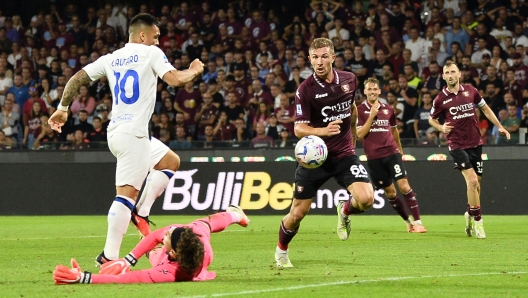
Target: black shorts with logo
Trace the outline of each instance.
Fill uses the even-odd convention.
[[[453,158],[455,164],[455,168],[462,170],[473,168],[478,176],[482,176],[483,172],[482,149],[481,145],[473,148],[463,149],[457,149],[450,151],[450,154]]]
[[[403,178],[407,178],[407,174],[403,163],[401,154],[397,153],[386,157],[372,160],[368,160],[369,173],[374,185],[378,189],[382,189],[387,187],[391,185],[395,181],[399,180]]]
[[[337,183],[346,189],[350,185],[356,182],[370,182],[367,171],[363,165],[360,162],[357,156],[351,155],[340,159],[326,160],[323,165],[315,169],[307,169],[299,165],[297,167],[295,174],[295,183],[294,198],[299,199],[311,199],[315,196],[318,189],[333,176]]]

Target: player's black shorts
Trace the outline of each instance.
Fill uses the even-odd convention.
[[[367,171],[363,165],[360,162],[357,156],[353,155],[338,159],[326,160],[320,168],[312,169],[307,169],[299,165],[297,167],[295,174],[295,183],[294,198],[299,199],[310,199],[314,197],[317,191],[326,181],[332,177],[336,180],[337,183],[346,189],[350,185],[356,182],[370,182]]]
[[[480,145],[474,148],[462,149],[457,149],[450,151],[450,154],[453,158],[455,164],[455,168],[462,170],[473,168],[478,176],[482,176],[483,172],[482,150],[482,146]]]
[[[397,153],[386,157],[372,160],[368,160],[368,164],[370,176],[373,183],[377,189],[382,189],[387,187],[391,185],[395,181],[399,180],[403,178],[407,178],[407,174],[403,164],[402,158],[401,154]]]

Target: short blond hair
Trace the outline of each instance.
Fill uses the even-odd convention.
[[[334,54],[334,47],[333,43],[330,39],[324,38],[317,38],[313,40],[309,48],[309,53],[316,49],[327,47],[330,49],[331,54]]]
[[[379,80],[377,80],[377,79],[373,77],[370,77],[366,79],[364,83],[364,86],[366,89],[367,85],[367,84],[371,83],[376,84],[379,88]]]

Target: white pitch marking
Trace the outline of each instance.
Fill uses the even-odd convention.
[[[356,284],[365,283],[374,283],[388,281],[398,281],[414,279],[442,278],[449,277],[457,277],[480,276],[501,275],[505,275],[526,274],[526,271],[519,271],[515,272],[493,272],[485,273],[463,274],[453,274],[433,276],[434,275],[416,276],[393,277],[365,280],[339,281],[327,283],[303,285],[271,289],[257,290],[252,290],[236,292],[214,294],[210,295],[204,295],[181,297],[184,298],[192,298],[215,297],[231,296],[240,295],[255,294],[259,294],[282,291],[289,291],[301,289],[310,288],[324,287],[336,285]]]

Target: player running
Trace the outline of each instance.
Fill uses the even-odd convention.
[[[471,237],[475,231],[477,239],[485,239],[486,235],[483,226],[480,204],[481,178],[483,173],[482,148],[483,143],[475,114],[475,105],[480,108],[483,114],[496,126],[500,132],[510,139],[510,133],[502,126],[493,112],[486,103],[476,88],[468,84],[460,85],[459,80],[461,75],[458,66],[451,61],[447,61],[443,68],[442,78],[448,83],[441,91],[434,100],[429,123],[438,130],[446,134],[450,154],[453,158],[456,168],[460,170],[466,181],[468,202],[465,214],[466,226],[465,231],[467,236]],[[442,114],[445,118],[445,122],[441,125],[438,120]]]
[[[93,274],[87,271],[83,272],[76,261],[72,259],[72,269],[62,265],[57,266],[53,273],[53,277],[56,284],[64,284],[87,283],[95,284],[114,283],[153,283],[210,280],[216,278],[216,273],[207,270],[213,259],[213,252],[210,240],[211,233],[221,232],[230,225],[236,223],[246,228],[250,221],[241,208],[237,206],[229,206],[226,211],[214,214],[208,217],[199,219],[185,225],[179,224],[173,224],[155,231],[142,239],[126,257],[103,264],[99,274]],[[145,270],[129,271],[131,266],[134,266],[143,255],[147,256],[153,268]],[[161,248],[156,246],[163,244]]]
[[[311,208],[312,199],[318,190],[326,181],[332,177],[353,196],[345,202],[341,202],[338,206],[338,219],[337,232],[340,239],[344,240],[348,239],[350,232],[350,224],[349,215],[362,213],[373,205],[373,189],[366,170],[361,164],[355,153],[353,138],[356,134],[356,126],[357,111],[354,102],[357,81],[355,75],[350,72],[336,70],[331,66],[336,57],[332,41],[326,38],[317,38],[311,44],[309,51],[309,58],[314,70],[314,74],[306,79],[299,87],[296,94],[295,134],[299,138],[309,135],[315,135],[323,138],[328,148],[328,158],[321,167],[314,169],[307,169],[298,165],[295,174],[295,185],[294,196],[290,211],[283,219],[280,226],[278,244],[276,248],[275,258],[277,267],[293,267],[288,255],[288,245],[297,233],[301,222]]]
[[[103,76],[107,77],[112,91],[113,103],[112,114],[107,137],[110,150],[117,159],[116,174],[116,196],[108,214],[108,229],[105,247],[102,253],[95,260],[101,264],[118,258],[122,239],[127,230],[138,194],[147,174],[151,171],[144,190],[134,221],[143,235],[150,233],[150,229],[146,218],[154,201],[162,192],[180,164],[179,156],[157,139],[149,137],[148,124],[154,109],[158,76],[172,86],[180,86],[191,81],[203,71],[203,64],[198,60],[194,60],[187,71],[177,71],[169,62],[161,49],[157,47],[160,34],[159,23],[155,17],[141,12],[130,20],[129,42],[122,48],[100,58],[77,72],[68,82],[57,110],[48,121],[53,130],[60,132],[68,117],[67,110],[80,86]]]
[[[358,137],[363,139],[363,147],[368,159],[368,164],[370,176],[376,188],[384,190],[389,202],[393,208],[403,219],[406,223],[408,232],[417,233],[425,233],[426,229],[421,222],[418,204],[416,197],[408,182],[407,173],[403,164],[402,157],[403,152],[398,129],[396,125],[396,119],[393,107],[379,102],[378,97],[381,93],[378,80],[374,78],[368,78],[364,83],[364,93],[367,97],[367,100],[358,106],[358,114],[357,133]],[[394,183],[395,181],[398,188],[403,195],[407,206],[412,214],[414,222],[411,221],[403,203],[397,193]]]

